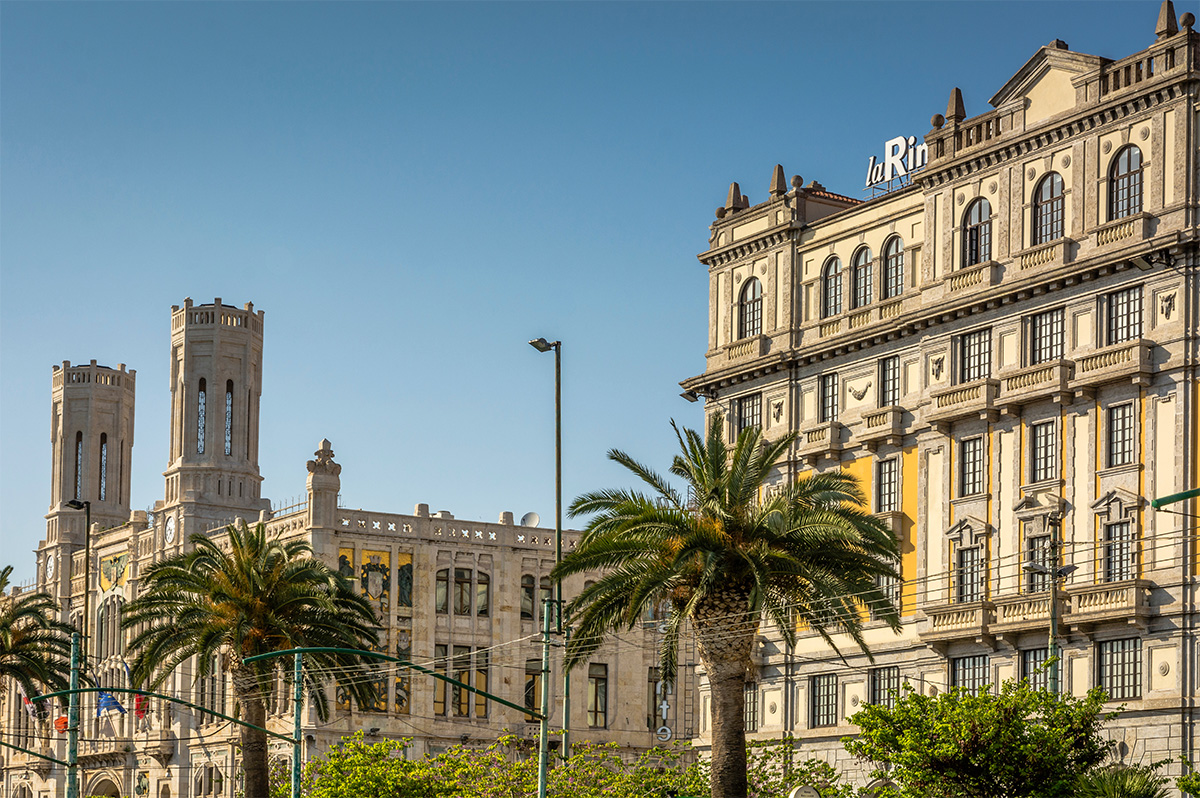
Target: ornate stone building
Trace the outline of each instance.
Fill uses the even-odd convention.
[[[326,439],[307,465],[307,496],[299,505],[273,509],[260,494],[258,447],[264,316],[249,303],[240,309],[217,301],[171,308],[171,434],[163,497],[150,513],[130,509],[135,372],[96,365],[54,367],[52,378],[52,485],[46,537],[37,550],[37,585],[57,598],[66,617],[88,630],[87,660],[101,687],[128,687],[124,656],[127,637],[119,628],[121,606],[136,595],[140,574],[150,565],[187,548],[191,534],[220,535],[231,521],[264,522],[270,534],[308,540],[317,555],[355,582],[377,608],[382,649],[525,707],[540,702],[541,600],[551,596],[550,572],[555,558],[555,531],[515,522],[507,511],[494,523],[460,520],[419,503],[412,515],[340,507],[341,467]],[[237,789],[237,727],[211,714],[151,698],[143,703],[118,693],[126,715],[99,719],[94,693],[83,697],[80,753],[82,794],[136,796],[233,796]],[[526,715],[426,675],[387,663],[371,672],[380,687],[378,705],[364,712],[333,691],[334,716],[321,723],[310,704],[303,713],[305,759],[359,729],[370,739],[412,737],[411,756],[436,753],[454,744],[488,744],[506,729],[532,741],[538,728]],[[632,749],[691,733],[681,703],[656,692],[657,624],[613,639],[572,676],[572,740],[616,741]],[[0,784],[2,798],[48,798],[65,794],[65,767],[4,748]],[[41,722],[30,719],[13,685],[6,683],[0,731],[7,742],[65,760],[67,735],[54,729],[59,707]],[[225,674],[195,679],[195,663],[187,662],[160,691],[221,713],[234,714],[233,702]],[[291,699],[279,685],[270,699],[270,729],[291,734]],[[562,671],[554,665],[552,727],[561,728]],[[274,739],[272,756],[291,761],[291,744]],[[87,511],[68,505],[90,503],[91,534],[85,528]],[[564,547],[570,550],[578,533],[564,531]],[[583,584],[565,583],[566,596]]]
[[[863,480],[874,512],[895,530],[902,544],[901,583],[888,586],[902,610],[901,634],[873,621],[866,632],[874,664],[843,639],[844,663],[812,635],[790,650],[764,630],[757,667],[747,680],[747,722],[760,738],[795,733],[805,751],[862,774],[839,741],[856,730],[846,719],[866,702],[886,702],[902,682],[928,694],[1025,677],[1045,682],[1052,572],[1057,570],[1061,689],[1079,696],[1099,684],[1125,712],[1112,728],[1121,757],[1145,762],[1185,755],[1196,761],[1193,715],[1197,697],[1195,501],[1154,512],[1148,500],[1200,486],[1200,398],[1197,394],[1200,41],[1190,12],[1177,20],[1170,0],[1147,23],[1148,48],[1118,59],[1075,53],[1059,39],[1038,50],[990,100],[987,108],[969,116],[959,89],[924,138],[928,162],[904,185],[864,203],[775,171],[767,200],[752,205],[735,183],[710,230],[709,249],[698,257],[710,274],[707,369],[682,383],[689,397],[704,396],[707,414],[724,413],[730,438],[746,425],[761,425],[767,435],[800,434],[779,474],[780,484],[810,470],[845,469]],[[700,744],[707,743],[707,697],[702,693]]]

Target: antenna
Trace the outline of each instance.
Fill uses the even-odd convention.
[[[521,525],[527,527],[537,527],[541,520],[538,512],[530,511],[523,515],[520,522]]]

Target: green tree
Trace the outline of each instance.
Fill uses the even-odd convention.
[[[262,727],[267,716],[264,698],[280,665],[277,659],[246,663],[248,657],[299,647],[338,647],[359,649],[377,644],[376,619],[369,603],[355,592],[349,582],[312,555],[307,542],[268,539],[263,523],[250,528],[244,524],[226,528],[227,551],[219,540],[196,534],[189,538],[190,550],[151,566],[143,575],[140,595],[124,607],[122,628],[139,630],[129,645],[134,683],[157,687],[184,661],[194,656],[196,678],[209,675],[216,657],[225,662],[243,721]],[[328,716],[328,704],[323,686],[332,674],[362,706],[374,701],[369,679],[353,678],[363,660],[354,654],[307,654],[304,659],[306,687],[322,720]],[[241,726],[240,740],[247,798],[268,798],[267,738],[265,732]],[[290,678],[290,668],[282,668],[285,679]]]
[[[652,491],[608,490],[581,495],[570,507],[571,516],[592,515],[577,546],[554,571],[555,578],[599,570],[606,574],[581,592],[567,608],[576,630],[566,650],[568,668],[586,661],[610,631],[635,626],[646,610],[664,602],[672,607],[660,652],[665,679],[674,678],[679,637],[684,623],[691,623],[712,695],[712,798],[744,798],[747,794],[747,766],[743,710],[745,677],[761,619],[765,615],[790,644],[799,620],[833,645],[832,634],[845,631],[866,652],[861,629],[867,606],[898,629],[898,613],[876,583],[877,577],[894,576],[899,547],[893,533],[863,509],[864,496],[855,479],[841,470],[803,477],[768,497],[763,489],[796,436],[765,442],[757,426],[742,430],[731,449],[723,440],[724,419],[717,414],[712,418],[707,437],[673,425],[681,448],[668,472],[685,482],[695,501],[693,506],[660,475],[619,450],[608,457],[628,469]]]
[[[1073,798],[1167,798],[1168,792],[1166,785],[1169,779],[1156,774],[1157,766],[1128,765],[1114,764],[1084,775],[1078,781]]]
[[[0,570],[0,681],[11,679],[17,683],[26,695],[31,697],[40,694],[40,686],[48,686],[52,692],[69,688],[71,636],[74,628],[56,619],[58,608],[52,597],[44,591],[14,596],[6,594],[12,569],[11,565]]]
[[[886,777],[899,785],[904,798],[1065,798],[1072,795],[1078,778],[1104,760],[1113,745],[1099,734],[1103,724],[1118,713],[1104,713],[1105,694],[1097,687],[1081,699],[1033,689],[1026,681],[1004,683],[999,692],[954,689],[933,698],[907,688],[894,707],[870,704],[849,719],[861,728],[860,736],[845,740],[845,747],[857,757],[881,766],[873,775]]]
[[[399,741],[387,739],[368,743],[361,729],[306,765],[302,782],[302,794],[308,798],[424,798],[433,798],[450,794],[449,786],[435,778],[433,770],[424,762],[406,759],[407,740]],[[290,794],[290,772],[281,771],[272,774],[273,798],[287,798]]]

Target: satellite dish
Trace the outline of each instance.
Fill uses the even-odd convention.
[[[521,525],[527,527],[537,527],[540,522],[540,517],[538,513],[533,511],[530,511],[523,515],[520,522]]]

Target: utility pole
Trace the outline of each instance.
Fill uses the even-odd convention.
[[[1050,580],[1050,594],[1049,611],[1050,621],[1048,647],[1048,660],[1050,669],[1048,675],[1048,688],[1053,695],[1059,695],[1059,670],[1057,637],[1058,633],[1058,591],[1057,587],[1060,576],[1059,555],[1059,535],[1062,517],[1052,513],[1047,520],[1051,531],[1049,576]]]
[[[294,656],[294,687],[293,691],[294,707],[293,751],[292,772],[292,798],[300,798],[302,739],[301,735],[303,690],[302,675],[302,655],[299,651]]]
[[[68,717],[68,749],[67,798],[79,798],[78,746],[79,718],[79,660],[80,635],[77,631],[72,633],[71,646],[70,675],[70,689]]]

